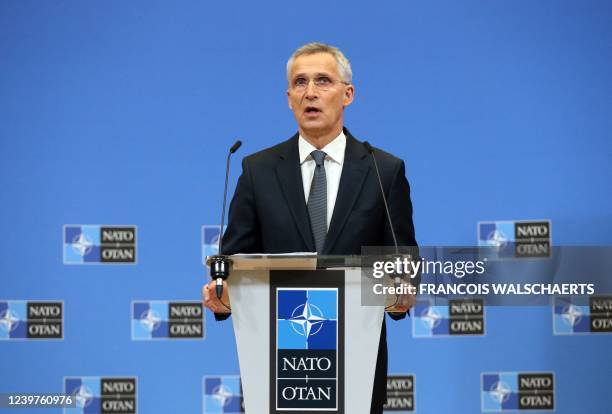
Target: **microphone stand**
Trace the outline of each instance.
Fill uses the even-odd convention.
[[[226,170],[224,188],[223,206],[222,211],[219,237],[218,244],[218,254],[209,258],[208,263],[210,267],[210,274],[211,278],[216,280],[216,296],[220,301],[223,293],[223,281],[229,277],[231,260],[227,256],[222,254],[222,245],[224,221],[226,205],[228,181],[229,176],[230,160],[231,155],[237,151],[243,143],[239,140],[237,140],[228,152],[226,163]],[[230,309],[225,304],[223,305]]]
[[[396,236],[393,225],[387,201],[382,183],[382,181],[378,167],[376,158],[374,154],[374,149],[368,141],[364,141],[363,144],[366,149],[370,154],[372,158],[376,173],[385,209],[386,215],[390,228],[394,244],[395,250],[395,256],[401,259],[405,255],[400,254]],[[394,278],[394,285],[397,289],[401,284],[403,277],[396,274]],[[396,301],[394,304],[387,307],[386,310],[395,306],[399,301],[399,294],[396,294]],[[413,260],[412,259],[411,255],[407,255],[409,260]]]

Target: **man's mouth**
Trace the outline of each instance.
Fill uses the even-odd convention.
[[[318,114],[322,112],[321,110],[315,107],[309,106],[308,108],[307,106],[304,112],[308,115],[314,115]]]

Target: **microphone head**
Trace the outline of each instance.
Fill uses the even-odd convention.
[[[363,144],[366,149],[370,154],[374,152],[374,150],[373,148],[368,141],[364,141]]]
[[[232,154],[236,152],[241,146],[242,145],[242,141],[241,140],[237,140],[230,149],[229,152]]]

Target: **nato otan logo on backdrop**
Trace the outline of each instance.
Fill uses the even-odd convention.
[[[206,266],[206,257],[216,255],[218,254],[218,246],[220,234],[220,225],[203,225],[201,230],[202,238],[202,263]],[[224,232],[225,230],[227,226],[224,226]]]
[[[590,296],[588,305],[580,303],[574,303],[571,298],[563,298],[555,297],[553,304],[553,331],[555,335],[572,335],[602,333],[612,333],[612,296]]]
[[[63,264],[136,264],[136,226],[110,225],[64,225],[63,234]]]
[[[203,379],[203,414],[231,414],[244,413],[244,403],[243,399],[241,381],[239,376],[205,376]]]
[[[63,339],[63,301],[57,301],[0,300],[0,340],[30,340]]]
[[[554,384],[554,372],[537,373],[497,372],[495,373],[483,373],[481,377],[481,400],[483,412],[493,412],[519,410],[537,410],[542,411],[547,410],[551,411],[555,409]]]
[[[338,307],[338,288],[277,288],[276,293],[277,312],[276,319],[276,377],[275,390],[276,410],[303,410],[313,411],[338,409],[338,325],[337,321]]]
[[[387,376],[387,402],[384,406],[384,412],[403,413],[410,413],[415,412],[415,376],[412,374],[395,374]]]
[[[445,337],[445,336],[480,335],[485,335],[485,322],[484,303],[482,299],[459,299],[455,300],[449,300],[448,304],[438,305],[434,305],[432,301],[426,300],[417,300],[413,312],[412,323],[413,337],[418,338]]]
[[[140,300],[132,302],[132,340],[183,339],[204,339],[204,316],[202,302]]]
[[[494,247],[497,258],[537,258],[550,257],[551,239],[551,224],[550,220],[540,220],[536,221],[484,221],[478,223],[478,245],[486,247]]]
[[[119,414],[117,413],[128,414],[137,413],[137,400],[136,377],[64,377],[64,394],[73,396],[76,402],[76,408],[64,408],[64,414],[82,413],[103,414],[112,413]]]

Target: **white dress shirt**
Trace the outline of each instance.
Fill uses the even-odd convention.
[[[326,153],[324,164],[326,174],[327,190],[327,225],[328,231],[331,220],[337,196],[344,159],[346,144],[346,138],[342,130],[340,135],[335,138],[321,150]],[[300,135],[298,143],[299,145],[299,153],[305,200],[307,203],[316,165],[315,161],[310,154],[317,149]]]

